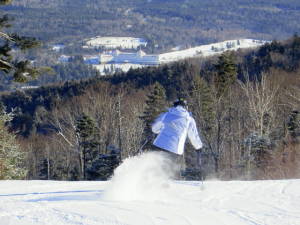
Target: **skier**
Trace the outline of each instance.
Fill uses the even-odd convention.
[[[153,143],[154,146],[158,148],[175,154],[181,156],[184,152],[184,147],[187,136],[195,149],[199,150],[203,145],[198,133],[195,121],[191,114],[187,110],[187,102],[183,98],[179,98],[174,102],[173,107],[169,108],[168,112],[163,113],[156,119],[152,125],[152,133],[158,134]]]

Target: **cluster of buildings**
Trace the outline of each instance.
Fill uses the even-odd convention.
[[[82,48],[92,48],[101,50],[101,53],[94,55],[84,55],[83,58],[85,64],[93,65],[100,73],[104,75],[108,73],[112,73],[118,70],[126,71],[132,68],[137,68],[145,66],[154,65],[159,65],[159,55],[148,55],[139,48],[147,46],[147,41],[141,38],[125,37],[100,37],[98,36],[90,39],[85,40],[85,44]],[[65,55],[61,55],[58,60],[59,62],[64,63],[72,61],[73,57]],[[58,52],[65,47],[61,45],[56,45],[51,49]],[[123,51],[125,49],[129,49],[132,51],[128,52]],[[118,50],[122,49],[122,51]]]
[[[129,63],[133,64],[154,65],[158,65],[159,63],[159,55],[148,55],[144,52],[141,50],[136,51],[138,52],[122,52],[118,50],[114,50],[110,51],[107,51],[103,53],[101,53],[97,55],[87,55],[83,56],[84,63],[92,65],[101,64],[120,64]],[[70,62],[72,58],[71,56],[63,55],[62,55],[58,58],[59,62]]]
[[[96,37],[86,41],[87,46],[95,48],[100,47],[102,48],[102,53],[95,55],[87,55],[83,56],[84,63],[91,65],[99,71],[103,75],[121,70],[125,72],[132,68],[138,68],[146,66],[155,66],[164,63],[168,63],[194,57],[205,57],[221,53],[228,50],[237,50],[241,48],[254,48],[267,43],[267,41],[248,39],[231,40],[205,45],[198,46],[182,50],[177,49],[170,52],[154,55],[148,55],[140,49],[137,50],[139,47],[148,45],[146,41],[140,38],[122,37]],[[70,62],[73,58],[71,56],[61,55],[59,58],[59,62]],[[121,51],[117,49],[131,49],[131,51],[131,52]],[[55,46],[55,49],[61,49],[65,46]],[[132,49],[136,49],[133,53]]]
[[[100,73],[100,74],[104,75],[108,73],[112,73],[118,70],[127,71],[131,68],[138,68],[146,66],[154,66],[159,64],[159,55],[148,55],[140,49],[136,52],[124,52],[117,50],[106,51],[97,55],[87,55],[83,56],[83,60],[85,64],[91,65],[97,69]],[[62,55],[59,58],[59,62],[64,63],[70,62],[72,60],[72,56]]]
[[[113,51],[108,51],[103,53],[96,56],[84,56],[84,62],[88,64],[115,64],[130,63],[134,64],[153,65],[157,65],[159,62],[159,56],[157,55],[148,55],[144,52],[142,50],[138,50],[137,52],[130,53],[126,52],[122,52],[118,50],[111,50]]]

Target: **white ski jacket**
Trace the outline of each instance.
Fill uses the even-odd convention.
[[[195,149],[200,149],[203,145],[200,138],[197,130],[195,121],[192,117],[188,111],[181,106],[179,106],[170,108],[168,112],[162,114],[156,119],[152,125],[152,131],[158,135],[154,141],[153,144],[158,147],[177,154],[182,155],[184,151],[184,147],[187,136],[190,140]]]

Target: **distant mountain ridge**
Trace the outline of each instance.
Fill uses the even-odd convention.
[[[150,41],[149,50],[156,52],[163,50],[165,51],[177,45],[192,46],[239,38],[248,38],[270,40],[275,40],[285,39],[300,31],[300,25],[297,21],[300,15],[300,2],[295,0],[283,0],[246,2],[241,0],[191,0],[187,1],[179,0],[168,0],[164,1],[156,0],[118,0],[114,1],[102,0],[64,0],[60,1],[46,0],[19,0],[3,9],[17,16],[15,29],[21,30],[24,34],[32,34],[46,41],[55,42],[81,41],[85,38],[98,35],[105,36],[131,36],[141,37]]]

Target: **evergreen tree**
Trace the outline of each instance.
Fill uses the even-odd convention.
[[[145,124],[145,128],[144,132],[146,137],[147,137],[152,134],[151,127],[151,125],[154,121],[156,117],[160,114],[165,111],[166,103],[166,98],[165,91],[164,87],[157,82],[154,85],[153,90],[148,97],[146,101],[146,105],[145,109],[144,114],[141,119],[143,119]]]
[[[295,69],[299,68],[300,49],[300,38],[297,33],[293,36],[292,40],[290,53],[291,61],[291,69],[293,70],[297,70]]]
[[[299,135],[300,137],[300,115],[299,111],[295,110],[293,110],[290,115],[288,120],[287,127],[290,134],[292,138],[296,139]]]
[[[249,136],[245,138],[244,143],[246,148],[247,154],[244,155],[245,161],[245,169],[246,175],[248,179],[252,178],[256,178],[257,174],[255,173],[259,170],[256,169],[265,169],[271,157],[271,141],[269,137],[267,136],[262,136],[256,132],[252,132]]]
[[[85,179],[87,178],[87,171],[88,167],[91,167],[93,161],[97,155],[97,148],[98,144],[95,139],[96,129],[95,122],[88,116],[84,114],[83,114],[81,118],[77,120],[76,127],[76,131],[78,135],[79,139],[80,157],[82,178]]]
[[[9,132],[5,126],[5,123],[9,122],[12,118],[12,116],[2,111],[0,115],[0,179],[21,179],[25,177],[27,172],[24,166],[24,155],[21,151],[19,145],[17,144],[15,136]]]
[[[195,116],[195,118],[200,127],[201,132],[202,140],[205,144],[200,153],[202,158],[206,157],[210,157],[214,158],[215,162],[218,162],[219,158],[219,154],[214,147],[214,139],[216,131],[216,117],[215,104],[212,90],[208,83],[205,79],[200,76],[195,76],[193,83],[193,90],[191,95],[192,111]],[[204,176],[205,172],[209,170],[208,160],[202,162],[202,171],[199,171],[197,176]],[[193,150],[194,160],[195,162],[197,158]]]
[[[215,132],[215,141],[214,154],[215,164],[215,172],[218,173],[219,167],[219,163],[220,157],[224,157],[222,155],[228,154],[229,163],[228,164],[230,173],[230,177],[232,176],[231,172],[232,167],[233,145],[232,135],[233,129],[233,112],[234,110],[232,106],[232,93],[231,89],[232,85],[236,82],[237,78],[237,67],[233,53],[228,51],[223,53],[219,56],[217,64],[215,65],[216,73],[214,78],[215,96],[215,113],[216,111],[215,123],[216,127]],[[224,153],[224,148],[221,146],[224,146],[225,142],[229,145],[228,149]]]
[[[95,179],[99,180],[106,180],[110,178],[113,174],[115,168],[120,164],[121,160],[121,151],[117,148],[116,147],[111,145],[107,147],[108,154],[102,154],[98,155],[96,159],[93,161],[91,166],[88,170],[88,179],[95,180]]]
[[[1,73],[6,74],[12,74],[15,81],[21,82],[25,82],[30,78],[34,78],[46,68],[36,68],[32,66],[30,61],[25,59],[21,59],[14,57],[13,51],[19,50],[19,51],[23,52],[28,49],[36,47],[40,45],[40,42],[35,39],[36,38],[21,36],[14,33],[11,34],[4,31],[4,30],[12,26],[10,23],[11,19],[8,15],[4,15],[0,17],[0,69]],[[9,0],[1,0],[0,5],[6,5],[12,2]]]
[[[193,110],[196,114],[196,118],[199,118],[200,123],[202,123],[202,128],[201,130],[206,133],[211,131],[212,127],[213,126],[215,117],[214,102],[211,89],[208,83],[200,76],[196,76],[193,83],[193,91],[191,96],[193,105],[192,104]]]
[[[121,160],[120,149],[113,146],[107,146],[107,154],[99,154],[98,148],[99,144],[96,139],[97,135],[97,129],[93,120],[87,115],[83,114],[81,118],[77,122],[76,126],[78,135],[80,139],[81,164],[82,166],[82,179],[93,180],[98,179],[102,180],[106,180],[111,177],[115,168],[119,165]]]
[[[228,92],[230,86],[236,81],[237,77],[237,66],[235,62],[234,56],[232,52],[225,52],[218,58],[218,62],[215,66],[216,70],[217,70],[215,78],[215,84],[218,98],[224,95]]]

